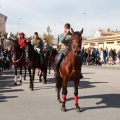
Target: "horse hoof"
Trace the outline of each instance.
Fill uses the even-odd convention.
[[[60,98],[59,100],[58,98],[57,103],[60,104],[61,102]]]
[[[46,82],[43,83],[46,84]]]
[[[81,112],[81,111],[80,107],[77,107],[76,110],[76,112]]]
[[[14,85],[17,85],[17,82],[14,82]]]
[[[39,80],[40,84],[42,81],[43,80]]]
[[[80,108],[76,108],[76,112],[81,112]]]
[[[22,80],[20,80],[21,85],[22,84]]]
[[[62,112],[66,112],[66,108],[62,106],[61,109]]]
[[[32,92],[34,89],[32,85],[30,89]]]

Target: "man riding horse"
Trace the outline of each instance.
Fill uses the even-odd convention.
[[[34,51],[35,49],[40,55],[40,61],[42,62],[40,62],[42,66],[44,64],[42,52],[43,48],[43,43],[42,39],[38,36],[38,32],[35,32],[34,35],[33,43],[32,43],[34,47]]]
[[[60,76],[59,75],[59,71],[60,65],[62,61],[62,60],[67,54],[69,46],[71,41],[72,33],[70,31],[71,25],[68,23],[67,22],[64,26],[64,33],[59,35],[59,40],[61,43],[61,49],[58,56],[56,63],[56,71],[54,75],[56,77]],[[82,74],[81,74],[80,78],[83,78]]]

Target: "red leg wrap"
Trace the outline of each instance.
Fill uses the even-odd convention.
[[[38,73],[40,73],[40,69],[38,69]]]
[[[63,102],[65,103],[66,101],[66,95],[62,95]]]
[[[75,105],[76,104],[78,104],[78,96],[74,96]]]

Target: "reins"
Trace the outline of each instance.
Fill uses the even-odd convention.
[[[20,58],[21,59],[19,59],[15,61],[13,57],[12,59],[14,63],[17,63],[22,59],[23,55],[23,51],[22,54]]]

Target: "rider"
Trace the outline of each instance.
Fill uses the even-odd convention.
[[[62,61],[62,60],[64,57],[65,56],[66,56],[68,51],[69,45],[71,41],[72,33],[70,31],[71,25],[68,23],[67,22],[64,26],[64,33],[59,35],[59,40],[61,43],[61,49],[59,53],[58,57],[56,61],[56,71],[54,76],[56,77],[59,76],[59,71],[60,65]],[[83,78],[83,76],[81,73],[80,78]],[[82,61],[81,58],[80,56],[80,61]]]
[[[42,39],[38,36],[38,32],[35,32],[34,34],[34,38],[32,42],[33,42],[34,50],[35,50],[40,54],[40,58],[41,62],[40,61],[41,65],[44,64],[43,57],[42,57],[43,43]]]
[[[64,33],[59,35],[59,40],[61,43],[61,49],[58,57],[56,63],[56,70],[55,77],[59,76],[59,68],[63,58],[67,53],[68,47],[71,41],[72,32],[71,34],[70,30],[71,26],[69,23],[66,23],[64,26]]]
[[[20,46],[20,48],[24,49],[25,47],[26,41],[27,41],[25,37],[25,35],[22,31],[20,34],[19,32],[20,37],[18,41],[18,42]]]
[[[27,41],[26,37],[25,39],[25,34],[23,32],[19,33],[20,37],[19,36],[18,42],[23,53],[26,58],[25,54],[25,50],[23,49],[25,49],[25,45]]]
[[[43,51],[48,51],[49,49],[49,43],[48,45],[47,40],[48,39],[44,38],[43,43]]]

